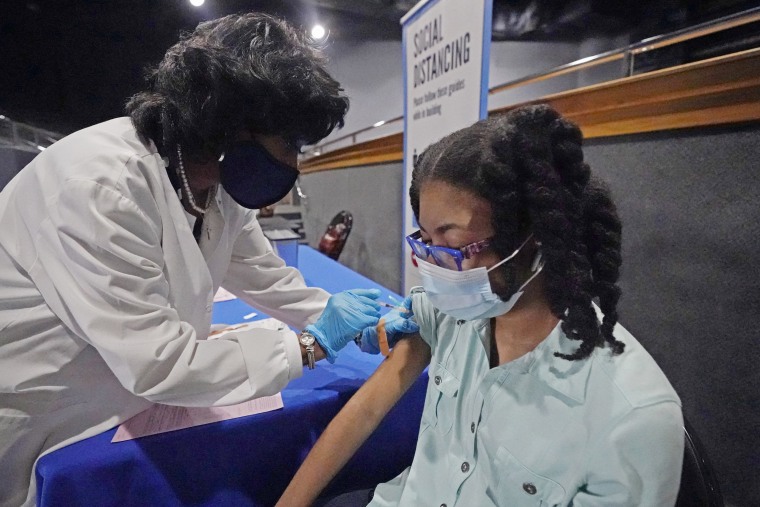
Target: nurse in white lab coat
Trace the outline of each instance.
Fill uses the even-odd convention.
[[[227,405],[275,393],[303,372],[303,365],[325,357],[329,360],[364,327],[377,324],[376,291],[348,291],[331,297],[323,290],[307,287],[300,273],[277,258],[257,223],[254,210],[279,200],[290,190],[299,171],[295,169],[298,144],[319,140],[341,122],[349,104],[309,41],[281,21],[256,13],[205,22],[171,49],[150,78],[150,91],[134,96],[126,108],[132,118],[118,118],[74,133],[44,151],[15,177],[0,194],[0,506],[33,505],[35,500],[34,465],[40,455],[112,428],[155,403],[189,406]],[[208,341],[214,292],[221,286],[263,311],[305,332],[248,330]]]

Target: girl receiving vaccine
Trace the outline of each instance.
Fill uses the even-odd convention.
[[[581,131],[548,106],[530,106],[480,122],[443,138],[421,154],[414,168],[410,190],[411,204],[421,229],[407,238],[416,257],[423,286],[412,290],[404,311],[387,319],[386,332],[396,343],[389,357],[330,424],[288,487],[279,505],[309,505],[427,366],[429,379],[414,461],[399,476],[368,491],[356,491],[328,500],[326,506],[610,506],[673,506],[678,493],[684,444],[681,402],[660,368],[632,335],[617,323],[618,278],[621,261],[621,225],[609,193],[583,160]],[[377,335],[371,327],[361,337],[369,349]]]

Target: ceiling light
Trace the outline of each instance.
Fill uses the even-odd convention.
[[[326,33],[325,29],[322,25],[318,24],[317,24],[312,27],[311,32],[311,37],[316,40],[319,40],[325,37]]]
[[[189,0],[190,4],[196,7],[200,7],[201,6],[204,4],[205,0]]]

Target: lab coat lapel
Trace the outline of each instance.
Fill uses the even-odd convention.
[[[169,282],[170,298],[181,319],[191,324],[195,329],[199,337],[205,337],[210,326],[213,301],[213,284],[210,272],[203,255],[196,242],[177,196],[165,171],[160,171],[166,206],[162,211],[163,226],[162,245],[167,262],[164,267],[165,276]]]
[[[200,250],[207,264],[210,264],[213,256],[220,244],[221,237],[225,229],[225,225],[224,218],[222,214],[218,199],[214,199],[211,204],[204,217],[203,229],[199,243]]]

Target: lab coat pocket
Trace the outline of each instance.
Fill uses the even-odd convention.
[[[495,469],[496,484],[493,490],[489,489],[488,493],[498,506],[539,506],[544,507],[561,505],[565,496],[565,490],[560,484],[546,477],[540,475],[530,470],[521,463],[504,447],[498,447],[494,465]]]
[[[4,409],[0,408],[0,430],[8,428],[21,428],[28,425],[31,418],[28,415],[17,413],[18,411],[11,409]]]
[[[435,363],[431,368],[429,373],[430,377],[423,415],[423,420],[443,434],[448,433],[452,427],[456,412],[457,395],[459,390],[460,380],[439,363]]]
[[[18,448],[23,442],[20,437],[28,433],[32,425],[32,418],[18,410],[0,408],[0,461],[18,452]]]

